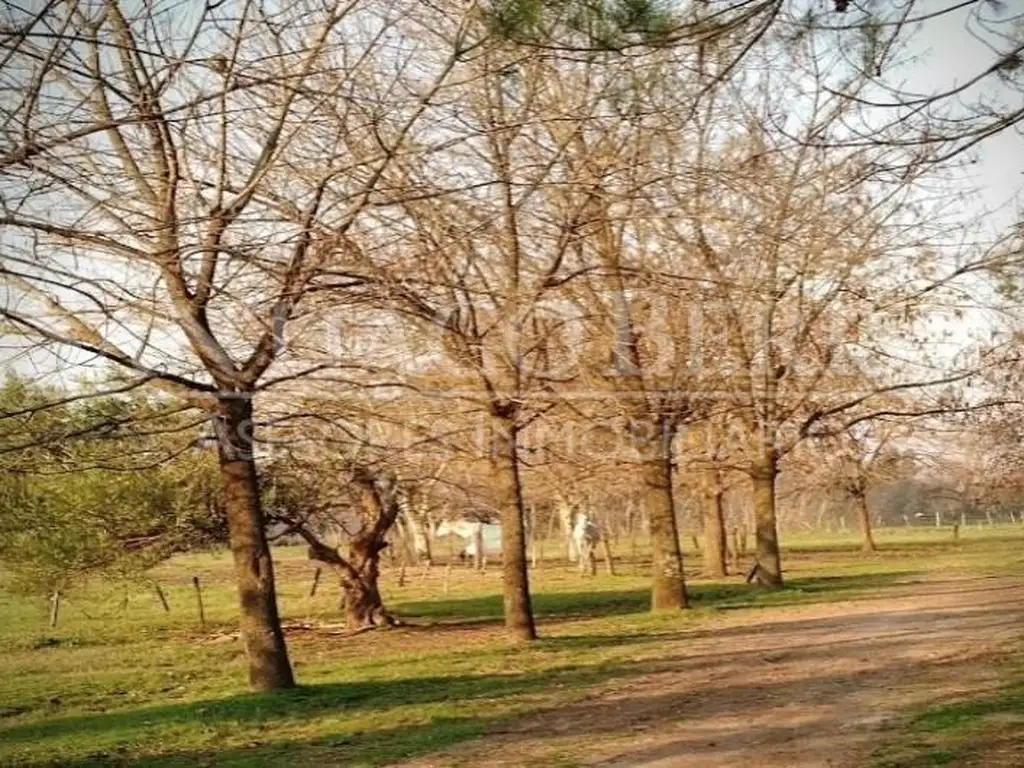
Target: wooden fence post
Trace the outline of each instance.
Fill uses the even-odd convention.
[[[201,628],[205,628],[205,616],[200,581],[198,576],[193,576],[192,580],[196,594],[200,623]]]
[[[55,587],[50,599],[51,603],[50,618],[50,627],[54,629],[57,625],[61,596],[61,591],[59,587]]]
[[[154,582],[154,588],[157,595],[166,613],[170,611],[169,604],[163,591],[160,585]]]

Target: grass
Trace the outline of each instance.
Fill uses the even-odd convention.
[[[0,590],[0,673],[5,681],[0,697],[0,764],[85,766],[129,763],[151,766],[329,764],[371,766],[433,752],[505,726],[517,717],[586,700],[610,685],[623,685],[659,670],[667,654],[685,646],[689,633],[722,612],[748,611],[752,623],[781,606],[845,599],[920,578],[929,571],[976,572],[1001,561],[1009,570],[1024,564],[1024,529],[971,529],[955,544],[947,532],[880,532],[881,553],[867,559],[858,554],[856,536],[788,536],[787,589],[768,592],[749,587],[739,578],[692,582],[693,612],[649,615],[648,577],[643,563],[619,562],[619,576],[584,577],[564,566],[545,562],[532,576],[542,641],[528,646],[513,645],[502,637],[498,569],[480,575],[465,569],[410,571],[403,587],[392,569],[382,577],[386,600],[412,626],[350,637],[340,633],[336,590],[325,577],[315,597],[308,596],[312,568],[299,548],[276,551],[281,609],[288,629],[290,650],[302,689],[276,694],[242,693],[246,661],[233,633],[237,613],[229,558],[223,554],[188,555],[166,564],[149,574],[166,592],[172,610],[165,613],[150,582],[123,584],[92,583],[67,595],[57,629],[48,628],[46,600]],[[207,626],[199,627],[191,576],[200,576]]]
[[[934,766],[983,764],[1010,766],[1024,764],[1024,741],[1019,735],[1024,719],[1024,651],[1005,676],[1008,681],[1001,690],[979,697],[928,708],[914,714],[896,738],[876,750],[876,768],[922,768]]]

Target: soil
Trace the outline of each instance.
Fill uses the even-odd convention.
[[[577,765],[665,768],[865,766],[888,729],[898,728],[909,714],[925,706],[988,695],[997,691],[1024,635],[1024,579],[1017,577],[971,577],[904,584],[877,597],[764,612],[740,611],[683,634],[687,642],[673,643],[655,673],[598,689],[585,702],[524,718],[482,738],[406,764],[408,768],[460,765],[486,766]],[[1009,766],[1004,748],[995,748],[974,765]]]

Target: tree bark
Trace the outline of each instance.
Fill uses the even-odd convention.
[[[277,609],[273,563],[265,532],[265,521],[257,483],[256,465],[253,456],[253,425],[251,400],[246,396],[224,398],[219,403],[216,424],[219,461],[232,554],[241,610],[240,628],[249,664],[249,683],[252,690],[263,691],[294,687],[295,683]]]
[[[676,519],[673,486],[672,439],[671,427],[662,424],[662,432],[653,456],[648,457],[646,467],[646,506],[649,518],[652,555],[652,611],[678,610],[688,608],[688,602]]]
[[[485,559],[484,544],[484,540],[482,530],[482,525],[478,524],[474,532],[474,566],[477,571],[484,570]]]
[[[415,499],[406,501],[403,511],[404,526],[408,537],[412,542],[416,562],[421,562],[429,568],[433,563],[433,558],[430,538],[431,532],[431,527],[428,513],[416,509],[417,505]]]
[[[349,568],[339,567],[344,610],[348,629],[357,630],[373,627],[395,625],[396,621],[385,609],[379,589],[379,557],[380,551],[372,542],[357,540],[351,542],[349,554]]]
[[[723,577],[727,575],[727,553],[726,534],[724,522],[723,493],[717,489],[711,489],[703,497],[703,523],[704,527],[703,548],[704,570],[707,575],[713,577]]]
[[[350,629],[357,630],[381,626],[390,626],[402,623],[386,612],[379,589],[380,561],[381,552],[388,547],[387,536],[396,524],[400,510],[394,483],[379,484],[380,476],[364,471],[358,471],[354,482],[361,495],[361,504],[366,514],[363,530],[350,538],[345,556],[322,540],[317,533],[301,520],[288,517],[281,518],[308,543],[308,557],[332,568],[338,575],[342,594],[341,608]]]
[[[518,453],[518,428],[513,419],[496,415],[493,421],[495,430],[492,452],[492,460],[501,490],[500,506],[503,567],[503,601],[506,632],[515,639],[527,641],[537,639],[529,586],[525,528],[525,511]]]
[[[754,467],[752,473],[757,565],[755,577],[758,585],[775,588],[783,586],[780,551],[778,540],[776,512],[776,480],[778,472],[777,458],[770,447],[760,463]]]
[[[870,517],[870,511],[867,503],[866,494],[859,490],[855,495],[858,511],[860,525],[862,536],[862,553],[869,554],[875,553],[877,549],[873,536],[872,525]]]

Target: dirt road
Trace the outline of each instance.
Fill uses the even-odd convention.
[[[1000,666],[1008,662],[1024,635],[1024,578],[979,577],[906,584],[875,598],[757,613],[741,612],[688,634],[684,643],[674,644],[656,673],[602,689],[587,702],[521,720],[501,732],[408,764],[420,768],[456,765],[491,766],[579,764],[655,768],[679,768],[864,766],[879,740],[879,731],[897,724],[919,706],[992,692],[999,686]],[[991,765],[1008,765],[994,756]]]

